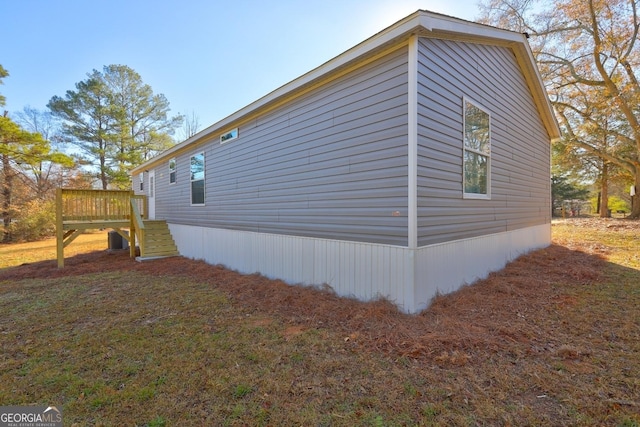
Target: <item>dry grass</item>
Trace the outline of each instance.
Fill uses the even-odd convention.
[[[639,223],[620,220],[565,220],[553,225],[555,245],[522,257],[488,279],[449,295],[438,297],[427,311],[417,316],[402,315],[387,301],[364,303],[338,297],[324,290],[290,286],[255,275],[243,276],[220,267],[179,258],[136,264],[123,252],[94,251],[68,258],[65,270],[58,270],[54,261],[12,261],[16,267],[0,269],[0,331],[2,350],[0,358],[0,400],[2,404],[54,404],[64,409],[65,425],[424,425],[640,425],[640,307]],[[5,252],[16,246],[0,247],[0,258],[6,266]]]
[[[0,269],[39,261],[56,259],[56,247],[55,240],[50,239],[41,241],[26,243],[19,243],[7,245],[0,245]],[[65,258],[92,251],[104,249],[107,241],[107,231],[97,231],[81,235],[73,241],[71,245],[65,248]]]

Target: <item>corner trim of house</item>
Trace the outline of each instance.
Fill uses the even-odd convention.
[[[408,247],[411,249],[417,249],[418,239],[417,213],[418,205],[417,199],[418,139],[418,37],[414,35],[409,39],[408,48]]]

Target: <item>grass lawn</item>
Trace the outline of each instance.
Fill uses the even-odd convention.
[[[128,251],[108,252],[105,232],[81,237],[68,247],[64,270],[56,269],[55,241],[0,246],[0,405],[52,405],[62,408],[65,426],[105,425],[172,426],[176,425],[285,426],[576,425],[640,426],[640,223],[623,220],[570,219],[553,223],[554,245],[519,258],[502,271],[450,295],[437,297],[427,311],[415,316],[403,315],[387,301],[365,303],[337,297],[328,290],[291,286],[256,275],[243,276],[223,268],[177,257],[141,263],[130,260]]]
[[[11,244],[7,245],[0,244],[0,269],[46,260],[56,260],[56,243],[55,238],[36,242]],[[103,250],[107,247],[107,231],[97,232],[98,231],[80,235],[64,250],[65,258],[92,251]]]

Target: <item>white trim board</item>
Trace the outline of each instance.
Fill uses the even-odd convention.
[[[531,90],[538,110],[551,139],[560,138],[560,130],[532,53],[525,36],[520,33],[504,30],[427,11],[419,10],[325,63],[266,95],[227,117],[215,123],[186,140],[170,148],[161,154],[138,166],[130,172],[134,175],[146,170],[186,149],[192,144],[198,145],[209,141],[213,136],[217,138],[224,129],[234,127],[262,109],[287,97],[295,97],[295,93],[310,85],[318,82],[345,67],[356,65],[375,53],[399,44],[404,44],[407,39],[415,36],[436,38],[508,47],[513,51]]]
[[[408,313],[416,313],[427,307],[434,296],[455,291],[465,284],[470,284],[505,266],[508,262],[529,251],[548,246],[551,240],[551,225],[547,224],[484,236],[427,246],[416,249],[387,245],[251,232],[174,224],[168,224],[180,253],[185,257],[203,260],[212,264],[221,264],[245,274],[259,273],[270,278],[277,278],[291,284],[312,285],[329,284],[338,295],[367,300],[385,297],[397,304],[400,309]]]
[[[412,249],[417,248],[418,243],[418,132],[418,37],[414,35],[410,38],[408,46],[408,188],[408,247]]]

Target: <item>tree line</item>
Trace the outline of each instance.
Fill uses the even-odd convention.
[[[53,96],[48,103],[46,112],[27,107],[12,117],[5,110],[0,119],[0,207],[2,218],[2,233],[0,241],[31,240],[50,235],[55,231],[54,206],[55,188],[64,186],[78,188],[131,189],[129,174],[131,169],[173,145],[175,133],[181,126],[185,140],[197,132],[199,125],[197,116],[170,115],[170,103],[163,94],[155,94],[150,86],[144,83],[138,73],[125,65],[107,65],[100,71],[94,70],[62,96]],[[10,75],[0,64],[0,83]],[[6,99],[0,94],[0,107],[5,107]]]
[[[587,184],[595,183],[601,217],[608,213],[610,188],[624,188],[631,205],[631,217],[640,218],[640,50],[637,43],[640,26],[638,11],[639,0],[482,0],[480,22],[527,34],[532,49],[562,132],[562,138],[552,145],[552,184],[554,205],[562,203],[563,197],[585,198]],[[53,188],[60,186],[114,188],[130,188],[129,170],[175,143],[173,134],[182,125],[184,139],[196,134],[199,124],[196,116],[170,115],[169,101],[161,94],[155,94],[134,70],[124,65],[108,65],[100,71],[94,70],[62,96],[52,96],[46,112],[26,108],[12,119],[6,111],[0,117],[0,207],[2,218],[2,241],[37,238],[53,232],[52,208]],[[0,82],[10,74],[0,64]],[[0,107],[5,106],[5,99],[0,93]]]

